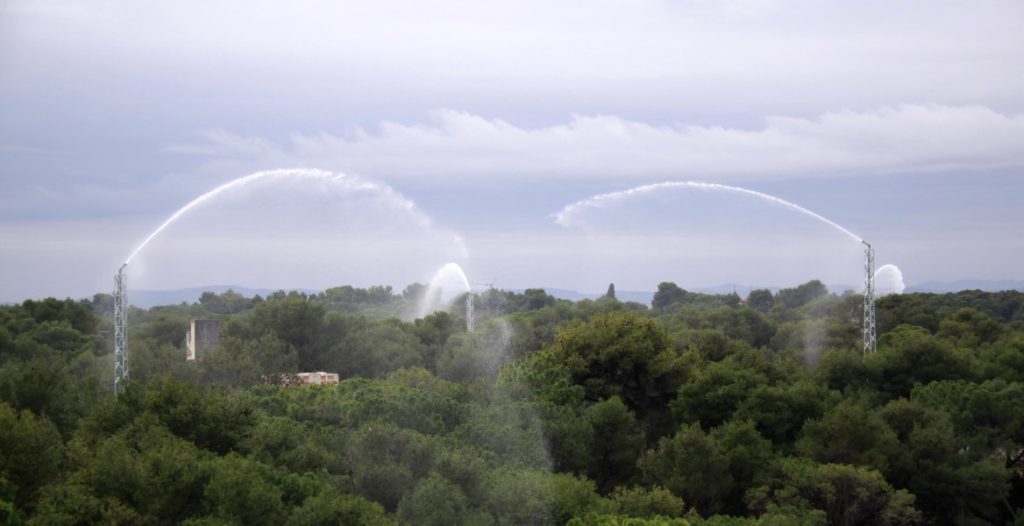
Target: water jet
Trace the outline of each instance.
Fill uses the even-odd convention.
[[[187,281],[188,269],[203,277],[216,270],[204,257],[222,246],[220,238],[208,238],[214,227],[227,230],[227,234],[237,247],[248,241],[257,253],[279,258],[293,271],[298,264],[329,276],[338,268],[352,269],[354,264],[361,264],[369,272],[384,272],[380,261],[423,261],[429,266],[453,257],[467,257],[467,250],[460,237],[451,232],[436,228],[429,217],[422,213],[413,202],[386,185],[347,174],[305,169],[287,169],[258,172],[234,179],[196,197],[175,211],[146,236],[123,261],[115,276],[115,393],[121,392],[128,379],[127,334],[127,271],[130,264],[136,268],[135,283],[139,286],[139,270],[152,271],[149,265],[140,266],[143,251],[153,251],[156,239],[166,236],[169,230],[181,230],[183,218],[189,217],[196,223],[182,231],[187,244],[174,245],[174,237],[164,243],[175,250],[153,260],[175,279]],[[327,254],[311,258],[307,252],[306,226],[321,228],[318,249]],[[260,280],[263,266],[236,264],[232,266],[222,265],[222,271],[234,275],[239,271],[248,271]],[[276,239],[280,247],[288,247],[294,250],[266,250],[267,239]],[[337,244],[339,233],[353,240],[353,245]],[[406,272],[407,264],[395,264],[390,272]],[[373,246],[362,251],[348,250],[349,246]],[[375,253],[378,248],[385,251],[401,251],[396,255]],[[410,278],[391,276],[394,285]],[[225,254],[240,254],[237,248],[230,248]],[[188,251],[178,251],[183,245]],[[202,260],[202,264],[188,264]]]
[[[442,266],[433,276],[421,301],[418,317],[423,317],[443,303],[441,296],[443,294],[445,285],[454,285],[463,289],[466,295],[465,304],[466,332],[473,332],[475,324],[475,316],[472,292],[469,280],[461,266],[453,261]]]

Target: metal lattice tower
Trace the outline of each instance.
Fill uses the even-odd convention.
[[[472,293],[468,292],[467,291],[465,303],[466,315],[466,324],[467,332],[473,333],[475,326],[475,316],[473,298]]]
[[[122,392],[127,384],[129,375],[127,355],[127,312],[128,308],[126,276],[125,272],[126,264],[123,264],[115,275],[114,308],[114,390],[115,396]]]
[[[865,241],[861,241],[865,246],[865,277],[863,335],[863,351],[866,353],[876,351],[876,328],[874,286],[874,249]]]

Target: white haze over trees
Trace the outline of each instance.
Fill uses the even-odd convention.
[[[899,265],[909,284],[966,278],[1023,280],[1024,228],[1024,5],[1018,2],[777,2],[768,0],[599,2],[291,2],[74,2],[11,0],[0,7],[0,302],[47,295],[83,296],[110,288],[110,277],[126,254],[172,213],[204,192],[256,171],[309,167],[357,176],[390,188],[432,221],[430,234],[403,228],[402,216],[341,199],[317,201],[312,187],[264,188],[281,206],[260,207],[236,195],[183,221],[141,255],[131,282],[159,288],[211,284],[234,276],[259,282],[239,285],[297,287],[429,279],[437,261],[460,260],[472,279],[507,288],[546,286],[602,291],[613,280],[619,290],[652,290],[661,279],[692,287],[730,283],[782,287],[817,277],[830,284],[859,285],[858,246],[789,212],[749,200],[676,192],[588,216],[589,230],[556,226],[550,214],[589,196],[665,181],[702,181],[747,187],[795,202],[856,232],[878,248],[878,262]],[[447,241],[460,234],[469,257],[450,257]],[[159,265],[178,269],[178,281],[169,280]]]

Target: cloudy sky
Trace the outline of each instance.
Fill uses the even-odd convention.
[[[560,1],[201,2],[0,0],[0,302],[48,295],[82,297],[109,288],[112,273],[148,234],[185,203],[236,178],[262,170],[305,168],[349,174],[373,187],[330,184],[317,177],[274,177],[213,200],[156,238],[130,269],[131,282],[145,289],[228,283],[259,287],[312,287],[428,279],[438,261],[459,261],[475,283],[602,290],[612,280],[621,289],[651,290],[663,279],[694,287],[732,283],[784,286],[817,277],[832,283],[858,283],[858,244],[823,223],[748,195],[685,189],[626,196],[611,206],[590,208],[569,228],[554,221],[563,207],[592,196],[665,181],[699,181],[750,188],[796,203],[873,242],[880,263],[898,264],[909,282],[1024,278],[1024,4],[1018,1]]]

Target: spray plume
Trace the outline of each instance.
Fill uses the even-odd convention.
[[[128,264],[155,238],[180,218],[192,210],[226,192],[244,187],[259,181],[284,179],[317,180],[330,184],[338,185],[345,190],[375,192],[401,209],[410,212],[418,223],[428,229],[431,225],[430,219],[418,211],[414,203],[401,195],[388,186],[341,173],[335,173],[318,170],[298,169],[287,169],[258,172],[235,179],[199,196],[176,211],[143,240],[123,263]],[[456,237],[455,241],[464,253],[465,249],[460,238]]]
[[[766,202],[782,206],[823,222],[838,230],[857,242],[863,242],[862,238],[834,222],[812,211],[790,202],[768,194],[740,187],[711,183],[687,181],[671,181],[640,186],[627,190],[596,195],[570,204],[554,215],[555,222],[565,227],[571,226],[578,221],[576,216],[589,209],[600,209],[633,196],[649,194],[668,189],[689,188],[703,190],[721,191],[751,196]]]
[[[450,283],[453,279],[462,286],[467,295],[466,304],[467,330],[472,332],[474,323],[473,316],[472,289],[468,278],[460,265],[452,261],[439,268],[431,280],[421,301],[418,317],[422,317],[437,307],[436,302],[441,298],[437,297],[442,292],[444,285]]]

